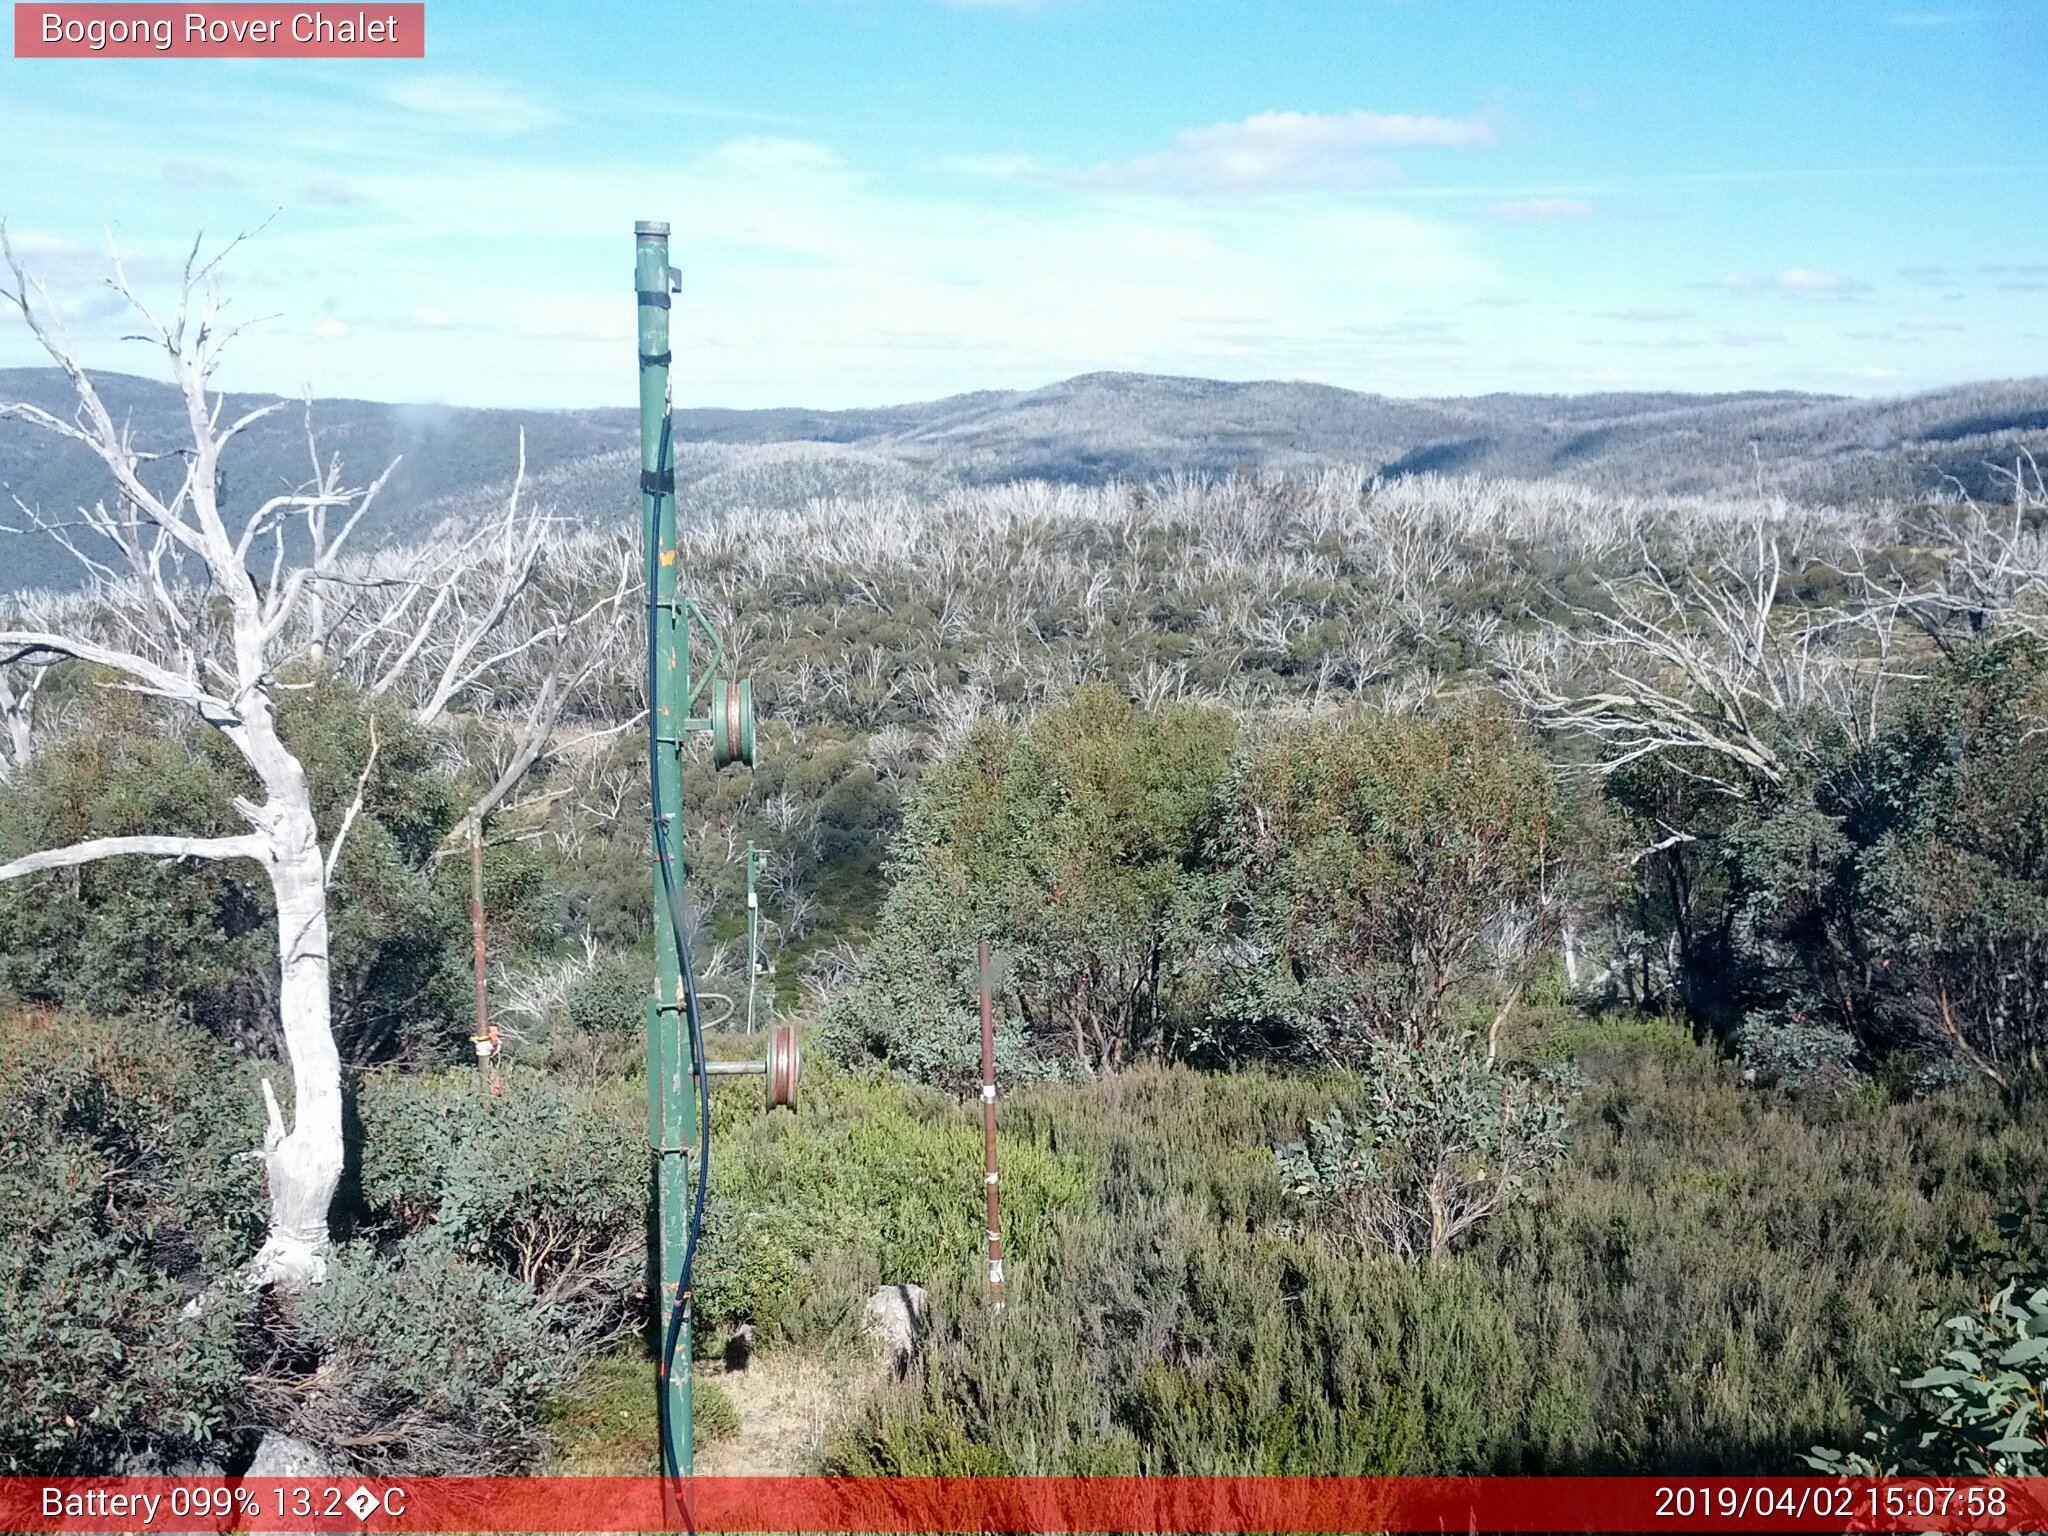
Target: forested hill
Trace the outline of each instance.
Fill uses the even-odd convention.
[[[926,403],[841,411],[696,409],[678,413],[684,478],[704,508],[794,506],[819,495],[929,494],[950,486],[1031,478],[1082,483],[1174,473],[1359,463],[1393,476],[1434,471],[1551,480],[1643,493],[1755,489],[1815,502],[1917,496],[1957,480],[1975,496],[2000,497],[1995,469],[2025,451],[2048,457],[2048,377],[1971,385],[1883,401],[1784,393],[1535,395],[1406,400],[1299,382],[1232,382],[1099,372],[1031,391],[984,391]],[[443,517],[475,515],[510,479],[522,427],[535,484],[569,515],[600,520],[630,509],[636,415],[630,408],[560,411],[487,410],[336,399],[313,403],[320,444],[364,479],[402,458],[365,538],[413,536]],[[0,423],[0,492],[55,519],[107,490],[85,452],[16,423]],[[302,413],[294,402],[247,434],[230,465],[230,508],[298,485],[307,469]],[[164,384],[109,373],[100,382],[111,409],[145,443],[178,441],[182,408]],[[11,537],[0,543],[0,589],[72,582],[76,566],[43,538]],[[0,397],[70,416],[67,386],[54,369],[0,370]],[[230,414],[267,397],[230,396]]]

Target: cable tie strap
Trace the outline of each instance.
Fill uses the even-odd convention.
[[[636,296],[641,306],[669,309],[671,305],[671,296],[665,288],[655,290],[636,290]]]
[[[656,471],[643,470],[640,479],[640,487],[642,495],[672,495],[675,490],[675,483],[673,467]]]
[[[672,352],[666,350],[659,353],[640,353],[639,358],[640,364],[644,367],[668,367],[672,361]]]

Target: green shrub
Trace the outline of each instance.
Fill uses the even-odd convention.
[[[720,1323],[752,1321],[762,1338],[854,1344],[861,1304],[880,1282],[922,1281],[981,1252],[984,1211],[980,1105],[963,1105],[895,1081],[845,1072],[822,1062],[806,1065],[803,1108],[797,1116],[762,1116],[752,1096],[729,1091],[715,1096],[712,1192],[695,1284],[699,1321],[706,1333]],[[1093,1185],[1089,1164],[1073,1151],[1055,1149],[1006,1103],[1001,1163],[1006,1248],[1030,1256],[1052,1240],[1053,1214],[1088,1198]]]
[[[845,1471],[1073,1473],[1783,1473],[1809,1447],[1854,1438],[1854,1403],[1883,1389],[1887,1365],[1909,1349],[1928,1307],[1948,1315],[1969,1292],[1950,1252],[1961,1237],[1991,1235],[2012,1192],[2048,1186],[2048,1104],[2011,1106],[1974,1087],[1907,1102],[1756,1094],[1714,1050],[1667,1023],[1599,1020],[1544,1036],[1577,1039],[1586,1076],[1564,1163],[1437,1263],[1418,1266],[1299,1232],[1272,1149],[1360,1092],[1356,1080],[1243,1070],[1223,1075],[1141,1068],[1090,1084],[1038,1088],[1005,1103],[1005,1126],[1095,1170],[1091,1192],[1056,1209],[1032,1252],[1007,1266],[1008,1307],[989,1315],[971,1247],[931,1281],[936,1304],[923,1374],[856,1414],[832,1443],[833,1466]]]
[[[1230,793],[1228,815],[1210,858],[1226,883],[1226,909],[1236,942],[1225,951],[1228,982],[1221,1011],[1237,1034],[1344,1064],[1362,1064],[1373,1040],[1393,1034],[1417,1039],[1443,1031],[1453,1000],[1504,969],[1486,935],[1508,917],[1522,930],[1504,966],[1516,985],[1543,948],[1570,844],[1551,767],[1517,728],[1495,714],[1470,709],[1431,719],[1358,714],[1340,725],[1288,729],[1246,763]]]
[[[571,1360],[548,1309],[528,1288],[505,1274],[415,1239],[386,1259],[361,1242],[336,1249],[325,1284],[283,1301],[270,1329],[276,1352],[256,1385],[256,1401],[266,1421],[367,1469],[394,1475],[505,1475],[530,1467],[547,1449],[540,1423],[548,1394],[564,1380]]]
[[[1082,689],[1019,729],[985,724],[953,759],[929,771],[909,803],[891,869],[894,882],[857,984],[836,1001],[823,1038],[842,1059],[875,1058],[918,1080],[963,1089],[978,1075],[973,942],[989,938],[1004,958],[1000,1042],[1007,1076],[1029,1068],[1026,1051],[1099,1072],[1154,1054],[1223,1062],[1265,1052],[1356,1064],[1379,1035],[1419,1036],[1449,1029],[1453,1006],[1484,998],[1488,1015],[1511,1005],[1543,947],[1570,843],[1550,767],[1513,726],[1476,709],[1425,720],[1358,715],[1339,726],[1295,726],[1239,764],[1234,725],[1222,713],[1177,705],[1146,713],[1100,686]]]
[[[1848,1453],[1818,1447],[1805,1459],[1818,1470],[1868,1477],[1924,1476],[2039,1477],[2048,1469],[2048,1279],[2012,1280],[1975,1308],[1947,1318],[1911,1378],[1899,1380],[1885,1401],[1865,1411],[1871,1425],[1863,1435],[1864,1450]],[[1903,1379],[1905,1372],[1894,1366],[1892,1376]]]
[[[644,1031],[650,986],[649,967],[640,957],[625,953],[608,953],[593,965],[570,988],[563,1008],[569,1023],[580,1030],[609,1034],[639,1034]]]
[[[362,1129],[361,1197],[373,1218],[434,1246],[494,1268],[533,1290],[540,1304],[588,1350],[638,1324],[635,1302],[644,1287],[645,1227],[649,1188],[645,1085],[624,1079],[592,1085],[508,1065],[500,1073],[501,1093],[472,1068],[433,1074],[372,1074],[363,1078],[356,1100]]]
[[[1492,1066],[1457,1041],[1431,1040],[1419,1046],[1387,1038],[1372,1046],[1362,1091],[1354,1102],[1309,1123],[1306,1140],[1279,1148],[1276,1156],[1289,1193],[1322,1222],[1334,1225],[1362,1244],[1386,1249],[1406,1259],[1440,1259],[1468,1229],[1496,1213],[1563,1157],[1568,1121],[1554,1094],[1542,1083]]]
[[[1822,1090],[1845,1087],[1856,1082],[1858,1047],[1854,1034],[1796,1008],[1751,1010],[1737,1030],[1732,1043],[1749,1079],[1763,1085],[1780,1085],[1793,1090]]]
[[[1234,726],[1223,712],[1180,706],[1142,713],[1109,688],[1083,688],[1018,730],[989,722],[978,728],[955,758],[927,773],[909,806],[890,862],[893,883],[857,984],[837,1000],[823,1039],[844,1058],[870,1056],[920,1080],[958,1089],[979,1078],[974,945],[985,938],[1003,952],[1002,1038],[1006,1076],[1025,1070],[1024,1046],[1090,1070],[1110,1070],[1143,1055],[1184,1049],[1191,1004],[1178,997],[1202,904],[1200,858],[1234,745]]]
[[[230,1285],[194,1320],[179,1316],[185,1302],[247,1261],[261,1239],[262,1222],[259,1167],[241,1155],[256,1146],[261,1129],[252,1079],[218,1043],[189,1027],[158,1020],[106,1021],[78,1013],[0,1010],[0,1320],[0,1474],[96,1474],[223,1462],[238,1423],[249,1300]]]

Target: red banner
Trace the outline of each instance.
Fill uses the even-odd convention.
[[[355,4],[309,5],[234,3],[179,5],[155,3],[14,4],[14,52],[16,57],[75,58],[215,57],[254,58],[423,58],[425,54],[425,4],[360,2]]]
[[[322,1479],[0,1479],[0,1529],[15,1532],[615,1532],[687,1529],[702,1532],[1576,1532],[2048,1532],[2048,1479],[1891,1480],[1725,1477],[1426,1479],[1280,1478],[701,1478],[684,1483],[680,1510],[662,1480],[630,1478],[388,1478],[347,1476]]]

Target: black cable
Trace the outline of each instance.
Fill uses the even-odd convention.
[[[692,960],[683,927],[667,827],[662,816],[660,795],[662,742],[656,702],[659,658],[654,636],[660,613],[658,592],[660,492],[656,491],[654,524],[647,529],[645,567],[648,610],[648,667],[650,803],[656,860],[661,877],[663,903],[676,947],[682,977],[684,1012],[690,1031],[691,1064],[699,1089],[699,1148],[695,1194],[683,1259],[665,1327],[660,1360],[659,1418],[662,1455],[666,1475],[680,1484],[681,1463],[669,1407],[669,1383],[681,1332],[708,1191],[711,1111],[702,1024]],[[665,407],[657,458],[658,471],[670,463],[672,420]],[[650,1061],[651,1073],[659,1064]]]

